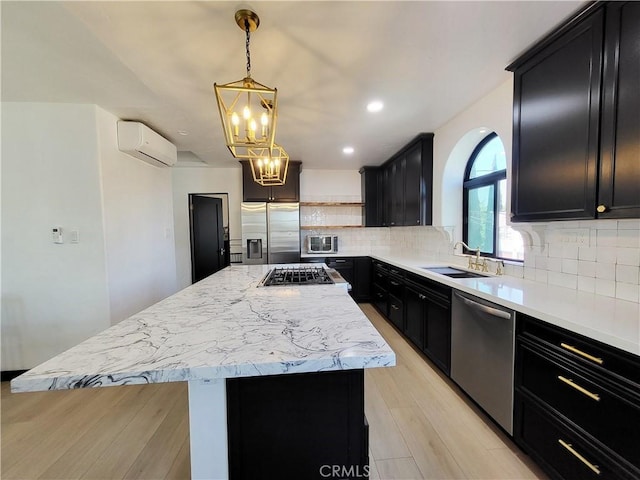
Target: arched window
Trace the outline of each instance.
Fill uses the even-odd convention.
[[[476,147],[468,160],[463,185],[463,241],[473,249],[480,248],[481,253],[486,256],[519,261],[523,260],[523,247],[521,235],[506,224],[506,158],[502,142],[496,133],[491,133],[482,140]]]

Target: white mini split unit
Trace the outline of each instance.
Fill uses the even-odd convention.
[[[118,121],[117,127],[118,137],[118,147],[120,151],[131,155],[152,165],[162,167],[175,165],[177,161],[177,150],[176,146],[154,131],[142,123],[133,121]]]

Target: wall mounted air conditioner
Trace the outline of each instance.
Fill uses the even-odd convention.
[[[176,146],[154,131],[142,123],[133,121],[118,121],[117,127],[118,137],[118,147],[120,151],[124,152],[153,165],[162,167],[175,165],[177,161],[177,150]]]

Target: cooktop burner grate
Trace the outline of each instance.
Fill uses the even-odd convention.
[[[323,267],[311,267],[276,267],[269,272],[263,282],[263,286],[294,285],[306,285],[331,284],[335,283]]]

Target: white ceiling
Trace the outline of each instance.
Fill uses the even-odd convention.
[[[502,1],[494,2],[304,1],[239,3],[234,1],[116,2],[2,2],[2,101],[94,103],[124,119],[139,120],[154,128],[178,146],[181,160],[200,160],[212,166],[234,166],[238,164],[225,147],[212,85],[242,79],[245,75],[244,34],[233,21],[236,9],[249,7],[260,16],[261,26],[251,37],[252,78],[278,90],[279,116],[277,141],[306,168],[356,169],[363,165],[379,165],[420,132],[433,131],[511,76],[503,68],[527,47],[581,7],[582,1]],[[366,112],[366,102],[374,98],[384,100],[385,109],[376,115]],[[346,157],[341,149],[350,144],[356,153]]]

